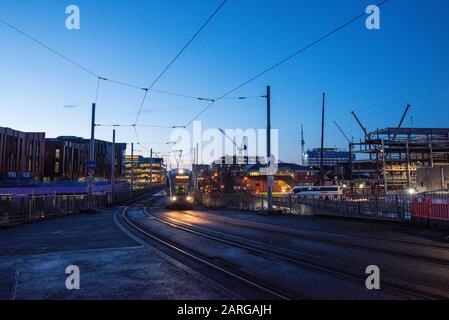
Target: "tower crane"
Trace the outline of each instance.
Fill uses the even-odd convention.
[[[354,138],[355,137],[351,136],[351,140],[349,139],[347,135],[341,127],[336,121],[333,121],[335,125],[337,128],[345,138],[348,142],[349,144],[354,143]]]
[[[237,149],[239,157],[240,156],[242,156],[244,151],[246,151],[247,150],[246,137],[243,137],[242,142],[240,146],[230,137],[226,134],[224,130],[219,128],[218,130],[230,141],[232,142]]]

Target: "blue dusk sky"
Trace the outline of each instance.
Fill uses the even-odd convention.
[[[361,19],[236,92],[232,96],[262,96],[268,83],[272,88],[272,127],[279,129],[279,152],[281,161],[300,162],[300,123],[304,125],[306,148],[319,147],[321,124],[321,94],[326,91],[327,103],[325,144],[329,147],[347,148],[347,142],[334,125],[335,120],[351,135],[358,139],[363,135],[350,113],[353,109],[369,130],[397,125],[407,103],[413,106],[403,126],[430,127],[449,127],[449,0],[391,0],[381,8],[381,30],[365,29],[365,18]],[[112,0],[108,1],[80,0],[1,0],[0,5],[0,18],[29,34],[54,49],[102,76],[147,87],[219,4],[220,0]],[[356,0],[337,1],[333,0],[229,0],[221,10],[153,88],[202,97],[217,97],[365,10],[374,1]],[[0,24],[0,126],[26,131],[45,131],[48,138],[63,135],[90,136],[90,106],[95,98],[97,79],[21,35]],[[203,128],[263,128],[265,124],[265,99],[227,100],[218,102],[200,117]],[[208,102],[150,92],[143,108],[139,124],[170,126],[187,124]],[[133,123],[144,92],[102,81],[97,102],[97,123]],[[167,152],[170,146],[159,144],[168,141],[170,128],[138,128],[140,140],[155,151]],[[81,29],[69,31],[65,28],[66,6],[76,4],[81,12]],[[117,140],[121,142],[137,142],[133,128],[120,126],[117,130]],[[97,127],[97,138],[111,140],[112,127]]]

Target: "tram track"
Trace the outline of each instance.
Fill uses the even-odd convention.
[[[228,296],[232,299],[243,299],[256,297],[260,299],[274,299],[287,300],[298,297],[292,297],[280,292],[275,289],[271,288],[266,284],[256,280],[241,272],[211,261],[202,255],[162,236],[157,234],[135,222],[128,214],[128,209],[131,207],[141,207],[143,211],[145,202],[138,202],[129,207],[122,211],[121,218],[126,224],[146,237],[154,241],[178,255],[194,261],[202,265],[205,270],[209,269],[208,275],[211,269],[227,277],[231,277],[233,281],[243,284],[246,288],[243,289],[244,292],[253,292],[254,295],[244,296],[210,278],[205,271],[199,272],[187,266],[187,264],[178,257],[174,257],[168,253],[156,248],[152,246],[153,249],[157,251],[160,256],[181,268],[188,273],[194,276],[207,285]]]
[[[222,219],[218,219],[207,216],[207,218],[221,223],[260,230],[266,232],[290,236],[299,239],[324,243],[357,249],[367,250],[397,257],[416,260],[437,265],[445,265],[449,267],[449,260],[436,258],[415,254],[400,253],[394,250],[359,244],[349,243],[345,241],[334,239],[329,239],[303,234],[295,231],[288,227],[267,225],[257,222],[249,222],[239,219],[230,218]],[[378,240],[388,242],[397,243],[401,245],[407,245],[435,250],[445,250],[441,253],[445,253],[449,252],[449,247],[405,241],[376,237],[356,235],[345,233],[321,231],[320,230],[308,229],[307,232],[315,232],[323,234],[335,235],[349,237],[366,240]],[[204,216],[198,216],[187,211],[181,211],[187,215],[198,218],[204,218]],[[179,222],[186,223],[186,222],[179,221]]]
[[[359,274],[352,272],[343,266],[340,268],[328,268],[329,264],[336,266],[335,261],[326,261],[319,257],[305,257],[303,254],[300,258],[297,251],[268,245],[264,243],[259,243],[235,236],[231,236],[215,231],[208,230],[201,227],[197,227],[181,221],[171,218],[162,218],[158,215],[145,208],[146,213],[158,221],[170,226],[196,235],[247,250],[259,254],[271,256],[303,267],[307,267],[336,276],[360,282],[363,278]],[[402,295],[408,298],[417,299],[448,299],[448,293],[444,291],[416,283],[412,284],[392,279],[389,279],[383,276],[383,288],[386,288],[390,292]],[[316,262],[318,258],[321,262]]]

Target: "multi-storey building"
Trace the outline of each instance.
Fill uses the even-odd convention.
[[[46,140],[45,161],[45,177],[49,179],[72,179],[77,180],[86,177],[88,173],[87,166],[89,159],[89,152],[90,140],[77,137],[65,136]],[[112,143],[100,140],[95,140],[95,162],[96,164],[95,177],[100,178],[109,179],[111,175],[112,161]],[[115,143],[115,176],[119,179],[124,173],[125,157],[126,147],[126,143]]]
[[[45,133],[41,132],[22,132],[8,128],[0,127],[0,177],[4,179],[21,179],[38,178],[43,176],[44,168]]]
[[[334,166],[340,163],[347,163],[351,161],[351,160],[355,160],[355,156],[348,151],[344,151],[337,148],[323,148],[323,166],[329,168]],[[319,168],[321,164],[321,148],[313,148],[315,149],[307,150],[304,157],[306,167],[307,166],[312,167]]]
[[[163,184],[165,180],[166,168],[163,158],[147,158],[140,155],[126,155],[125,166],[125,174],[126,178],[130,183],[132,179],[134,189],[135,188],[144,188],[152,184]]]

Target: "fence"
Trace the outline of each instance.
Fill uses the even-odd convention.
[[[118,190],[114,193],[108,192],[97,193],[92,197],[85,193],[79,194],[63,194],[21,195],[0,195],[0,227],[36,221],[57,216],[62,216],[105,207],[111,205],[125,202],[139,197],[149,193],[155,192],[161,189],[159,185],[154,187],[130,191],[132,190]]]
[[[315,215],[328,215],[346,217],[366,218],[382,220],[405,221],[411,220],[412,213],[411,209],[413,201],[413,196],[405,195],[388,195],[384,196],[376,195],[361,195],[356,195],[323,196],[303,197],[296,197],[292,198],[291,196],[278,198],[274,199],[274,203],[281,207],[287,207],[289,211]]]
[[[308,215],[321,215],[370,219],[390,221],[412,222],[422,224],[449,226],[449,197],[445,195],[407,195],[403,194],[381,195],[364,195],[360,194],[352,195],[346,195],[333,196],[308,196],[298,197],[290,195],[273,198],[273,207],[286,213]],[[229,208],[241,210],[265,210],[267,205],[266,196],[245,194],[209,194],[199,193],[196,201],[206,206],[220,208]]]
[[[196,203],[198,203],[208,207],[219,208],[229,208],[233,209],[242,210],[255,211],[262,210],[266,204],[266,200],[263,196],[259,196],[247,194],[228,194],[222,193],[220,194],[216,193],[216,194],[198,192],[195,196]]]

